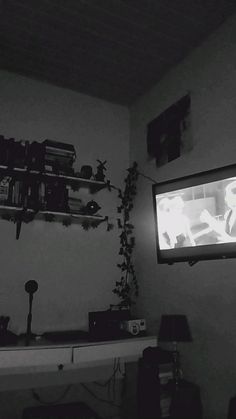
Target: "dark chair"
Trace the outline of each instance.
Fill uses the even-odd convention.
[[[236,396],[230,399],[228,411],[227,419],[235,419],[236,415]]]
[[[200,392],[200,388],[195,384],[184,380],[180,380],[177,389],[174,380],[173,382],[169,381],[168,385],[169,387],[169,391],[171,395],[170,414],[171,419],[202,419],[203,415],[201,399]]]
[[[152,351],[152,348],[148,348],[148,351],[145,349],[143,358],[139,359],[138,368],[137,396],[138,419],[161,419],[161,414],[160,400],[161,390],[159,376],[159,366],[158,364],[156,350]]]
[[[29,407],[24,409],[22,419],[100,419],[96,412],[95,412],[88,406],[82,402],[76,402],[74,403],[70,403],[54,405],[46,406],[39,406]]]

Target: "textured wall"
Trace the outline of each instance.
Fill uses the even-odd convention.
[[[234,163],[236,154],[236,127],[235,122],[236,100],[236,17],[233,17],[214,33],[205,43],[174,69],[154,88],[131,109],[131,159],[138,162],[140,171],[159,181],[170,179]],[[135,205],[135,218],[137,242],[136,251],[136,267],[140,285],[140,295],[137,311],[146,317],[152,332],[157,332],[161,314],[166,313],[184,313],[188,316],[194,340],[191,344],[183,344],[180,348],[182,354],[185,376],[200,385],[204,406],[205,418],[210,419],[226,418],[229,398],[236,393],[236,369],[235,360],[236,338],[236,282],[235,278],[236,260],[198,262],[193,268],[184,262],[170,266],[156,264],[156,247],[154,231],[154,219],[151,190],[151,183],[140,176],[138,187],[138,194]],[[146,124],[188,92],[190,90],[192,101],[192,118],[193,148],[191,152],[164,166],[157,169],[154,161],[148,159],[146,149]]]
[[[87,311],[105,309],[115,300],[112,291],[115,279],[119,277],[119,272],[116,266],[119,246],[117,229],[107,233],[105,224],[86,232],[79,226],[74,225],[68,228],[56,223],[35,222],[28,224],[23,224],[20,239],[15,241],[15,224],[0,220],[0,296],[1,314],[10,315],[12,331],[21,332],[25,331],[28,306],[28,297],[24,290],[24,283],[30,279],[36,279],[40,286],[34,300],[32,331],[39,332],[52,329],[75,328],[87,329]],[[78,171],[85,164],[90,164],[96,169],[96,159],[107,160],[107,178],[117,185],[122,187],[129,156],[129,114],[126,108],[110,104],[100,100],[2,71],[0,75],[0,133],[7,138],[12,137],[32,141],[42,141],[47,138],[70,143],[75,146],[77,154],[75,167]],[[110,215],[113,221],[116,216],[117,194],[113,192],[103,191],[93,197],[102,207],[101,214]],[[83,191],[84,203],[93,198]]]

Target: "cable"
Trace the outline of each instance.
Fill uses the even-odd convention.
[[[68,385],[62,394],[58,398],[53,401],[44,401],[36,391],[35,389],[31,389],[32,394],[33,398],[42,404],[47,405],[53,405],[59,402],[66,396],[70,389],[71,389],[72,385]]]
[[[114,360],[113,367],[113,375],[112,373],[111,379],[108,386],[108,399],[113,402],[116,400],[115,396],[114,385],[117,369],[116,361],[116,357]],[[111,394],[111,390],[112,392],[112,397]]]
[[[109,400],[98,397],[91,389],[89,389],[87,385],[83,383],[81,383],[81,386],[92,396],[97,400],[104,403],[108,404],[114,407],[119,408],[123,406],[116,404],[113,402],[109,401]]]
[[[100,402],[105,403],[113,407],[120,408],[123,406],[115,402],[116,398],[116,391],[115,387],[116,381],[116,375],[118,371],[122,374],[120,363],[120,358],[114,358],[113,369],[112,375],[103,383],[95,382],[93,383],[101,387],[107,387],[108,399],[104,399],[99,397],[85,384],[81,382],[81,386],[93,397]],[[31,389],[32,395],[35,400],[44,405],[53,405],[61,401],[67,394],[73,385],[68,385],[61,395],[56,399],[52,401],[44,401],[35,389]],[[115,415],[108,418],[117,417]],[[111,395],[111,389],[112,391],[112,398]],[[125,374],[122,375],[125,377]]]
[[[116,376],[118,371],[120,371],[120,358],[117,358],[116,361],[116,363],[114,363],[113,370],[113,378],[112,382],[113,386],[113,400],[116,400]]]
[[[104,388],[107,387],[107,399],[101,398],[96,395],[86,384],[82,383],[81,384],[84,389],[92,396],[97,400],[103,403],[109,404],[109,405],[117,408],[121,408],[119,407],[123,406],[115,402],[116,398],[116,375],[118,371],[121,373],[120,360],[120,358],[114,358],[113,369],[112,375],[103,383],[95,382],[93,383],[97,385]],[[111,397],[111,393],[112,391],[112,395]]]
[[[110,382],[111,382],[113,378],[116,374],[118,370],[121,372],[120,365],[120,360],[118,357],[118,364],[119,365],[115,366],[116,362],[116,357],[114,360],[113,368],[113,372],[111,376],[103,383],[95,381],[94,383],[98,386],[103,387],[104,387],[108,386]]]
[[[154,179],[146,175],[145,175],[142,173],[138,171],[138,174],[144,178],[151,181],[152,183],[156,183],[158,182]]]

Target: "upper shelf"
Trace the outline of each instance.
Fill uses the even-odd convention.
[[[60,180],[65,183],[77,189],[84,187],[89,189],[92,194],[98,191],[107,187],[107,183],[105,182],[95,180],[91,179],[87,179],[75,176],[62,175],[60,174],[46,172],[42,172],[35,170],[29,170],[26,168],[17,168],[19,167],[10,168],[7,166],[0,165],[0,173],[11,176],[15,174],[16,175],[21,175],[22,177],[29,176],[35,176],[40,177],[49,182],[55,180]]]

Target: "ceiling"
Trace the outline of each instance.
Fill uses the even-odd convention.
[[[229,16],[236,12],[236,0],[37,0],[0,0],[0,68],[41,80],[123,105],[130,105],[141,95],[150,89],[172,67],[187,55],[191,50],[197,46]]]

